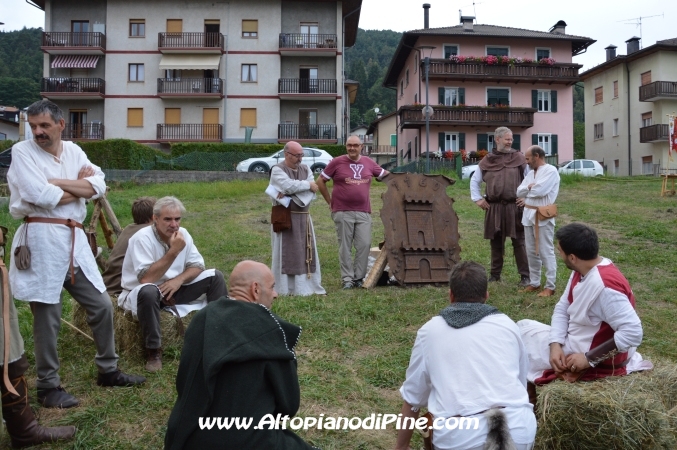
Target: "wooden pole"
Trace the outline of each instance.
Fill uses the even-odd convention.
[[[112,239],[112,235],[113,233],[108,226],[104,214],[99,215],[99,220],[101,227],[103,233],[108,247],[109,249],[113,249],[114,243]]]
[[[107,217],[110,222],[114,232],[115,232],[116,236],[120,235],[122,231],[121,227],[111,206],[106,197],[102,197],[98,200],[102,205],[103,211]]]
[[[362,287],[368,289],[375,287],[377,282],[384,270],[387,260],[387,253],[386,248],[384,245],[382,249],[381,249],[378,257],[374,263],[371,270],[367,276],[364,280]]]

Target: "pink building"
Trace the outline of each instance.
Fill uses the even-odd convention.
[[[426,104],[425,58],[429,57],[428,98],[433,111],[429,121],[430,130],[429,151],[488,150],[493,149],[493,131],[500,126],[507,126],[514,132],[514,148],[525,150],[529,145],[538,144],[550,155],[558,155],[560,162],[573,158],[573,85],[580,80],[578,71],[581,65],[572,63],[572,57],[583,52],[595,41],[589,38],[565,34],[566,22],[560,21],[547,32],[488,25],[474,24],[474,17],[461,17],[461,25],[432,29],[428,28],[428,10],[425,5],[425,29],[404,32],[385,78],[384,85],[397,89],[398,122],[397,127],[397,144],[399,161],[413,160],[426,150],[426,130],[424,108]]]

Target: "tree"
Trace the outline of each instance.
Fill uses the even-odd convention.
[[[574,122],[574,159],[585,159],[585,124],[581,122]]]

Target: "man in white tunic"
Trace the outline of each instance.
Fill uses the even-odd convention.
[[[180,227],[181,217],[185,212],[184,204],[174,197],[165,197],[158,200],[153,207],[153,225],[140,230],[130,238],[127,251],[122,266],[122,292],[118,298],[118,306],[130,311],[138,318],[142,331],[146,353],[146,371],[155,372],[162,368],[161,357],[162,353],[161,344],[160,307],[170,307],[176,315],[183,316],[193,310],[201,309],[207,303],[228,295],[223,275],[220,271],[213,269],[205,270],[204,260],[194,244],[192,237],[185,228]],[[199,299],[206,294],[206,302]]]
[[[554,235],[555,217],[537,220],[537,208],[542,206],[553,205],[557,199],[560,183],[560,177],[556,167],[546,163],[544,150],[538,146],[530,146],[525,153],[525,159],[531,170],[526,174],[524,179],[517,189],[517,204],[524,207],[522,221],[525,231],[525,243],[530,275],[529,285],[522,292],[532,292],[540,290],[541,284],[541,269],[544,265],[546,272],[546,282],[544,290],[539,293],[538,297],[546,297],[554,295],[556,276],[556,259],[554,247]]]
[[[34,318],[33,331],[37,377],[38,400],[43,406],[67,408],[78,405],[78,400],[63,389],[60,384],[57,344],[62,307],[61,291],[64,287],[87,312],[87,321],[92,331],[97,351],[95,359],[99,374],[97,384],[101,386],[128,386],[144,383],[145,377],[124,374],[117,367],[118,356],[115,352],[112,305],[88,242],[81,223],[86,217],[85,199],[99,198],[105,191],[104,175],[99,168],[91,163],[83,151],[75,143],[60,140],[65,124],[62,111],[53,103],[46,99],[30,105],[26,113],[35,140],[20,142],[13,147],[12,163],[7,175],[10,191],[10,212],[13,217],[26,221],[18,229],[13,240],[9,276],[14,297],[20,300],[29,301]],[[30,263],[19,271],[15,251],[18,246],[27,246],[30,251]]]
[[[275,279],[277,292],[281,295],[298,295],[327,294],[321,283],[321,273],[312,220],[309,213],[310,202],[314,200],[318,187],[313,178],[313,174],[307,165],[301,163],[304,152],[299,142],[289,141],[284,148],[284,161],[272,168],[270,184],[278,193],[279,203],[286,199],[291,199],[288,207],[291,211],[291,228],[277,233],[271,228],[272,252],[273,252],[272,269]],[[273,205],[278,204],[278,200],[273,200]]]
[[[528,358],[517,325],[496,308],[485,303],[488,297],[486,269],[478,263],[467,261],[455,265],[450,276],[450,304],[418,331],[405,380],[400,390],[403,399],[402,420],[418,417],[420,407],[427,407],[434,419],[432,444],[436,450],[468,450],[483,449],[490,439],[488,435],[502,437],[504,443],[513,440],[516,450],[528,450],[532,448],[536,431],[536,422],[532,407],[529,403],[526,388]],[[400,429],[395,450],[408,450],[412,429]],[[470,426],[458,427],[459,423],[478,424]],[[508,448],[502,446],[490,448]]]

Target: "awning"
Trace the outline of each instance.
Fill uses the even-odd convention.
[[[92,69],[96,67],[100,56],[82,55],[57,55],[52,62],[51,68],[75,68]]]
[[[185,70],[218,70],[221,55],[205,54],[206,55],[164,54],[161,59],[159,67],[160,70],[170,70],[174,69]]]

